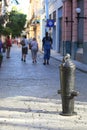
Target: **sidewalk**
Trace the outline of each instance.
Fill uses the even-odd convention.
[[[72,61],[76,66],[77,69],[83,72],[87,73],[87,65],[82,63],[75,60],[72,60]],[[51,57],[52,57],[59,61],[62,61],[63,57],[64,56],[62,56],[58,53],[52,50],[51,51]]]

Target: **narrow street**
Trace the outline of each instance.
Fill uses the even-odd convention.
[[[21,96],[30,96],[48,98],[58,98],[57,90],[59,85],[59,81],[58,73],[59,75],[58,68],[58,61],[55,61],[55,64],[54,61],[54,60],[49,61],[51,62],[50,65],[46,66],[43,65],[43,55],[42,55],[39,53],[38,52],[37,64],[33,64],[32,62],[30,50],[29,49],[29,54],[28,52],[26,63],[22,62],[21,59],[21,48],[16,47],[18,46],[13,46],[11,52],[11,57],[10,59],[6,59],[4,55],[4,62],[3,60],[2,68],[0,70],[0,79],[2,82],[0,83],[0,87],[4,86],[4,89],[2,89],[2,96],[0,93],[0,97],[4,97]],[[50,90],[50,91],[47,90],[51,89]]]
[[[75,103],[75,110],[77,113],[77,115],[69,117],[63,116],[59,114],[62,110],[61,105],[61,96],[57,94],[57,92],[60,88],[60,84],[59,69],[60,62],[52,58],[51,57],[50,64],[45,66],[43,64],[43,55],[39,51],[38,55],[37,62],[38,63],[34,64],[32,62],[30,50],[29,51],[26,62],[21,61],[21,48],[15,45],[13,45],[11,52],[11,58],[7,59],[5,53],[2,65],[0,69],[0,130],[83,130],[81,129],[87,130],[87,96],[86,98],[87,92],[87,86],[86,88],[87,80],[87,74],[80,71],[76,70],[76,90],[80,92],[79,96],[75,98],[76,102]]]

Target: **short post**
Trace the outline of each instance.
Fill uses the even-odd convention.
[[[76,67],[73,63],[70,58],[70,55],[68,54],[66,54],[63,59],[62,63],[59,68],[60,68],[60,82],[61,88],[62,89],[58,90],[58,94],[61,94],[62,103],[62,107],[63,111],[62,109],[61,115],[68,116],[76,115],[78,113],[74,112],[74,97],[78,95],[78,92],[75,91],[75,73]]]

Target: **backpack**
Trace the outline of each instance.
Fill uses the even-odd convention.
[[[23,46],[25,46],[25,41],[23,39],[21,42],[22,47]]]

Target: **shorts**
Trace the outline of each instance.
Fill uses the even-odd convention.
[[[26,47],[24,48],[22,48],[22,54],[28,54],[28,48]]]

